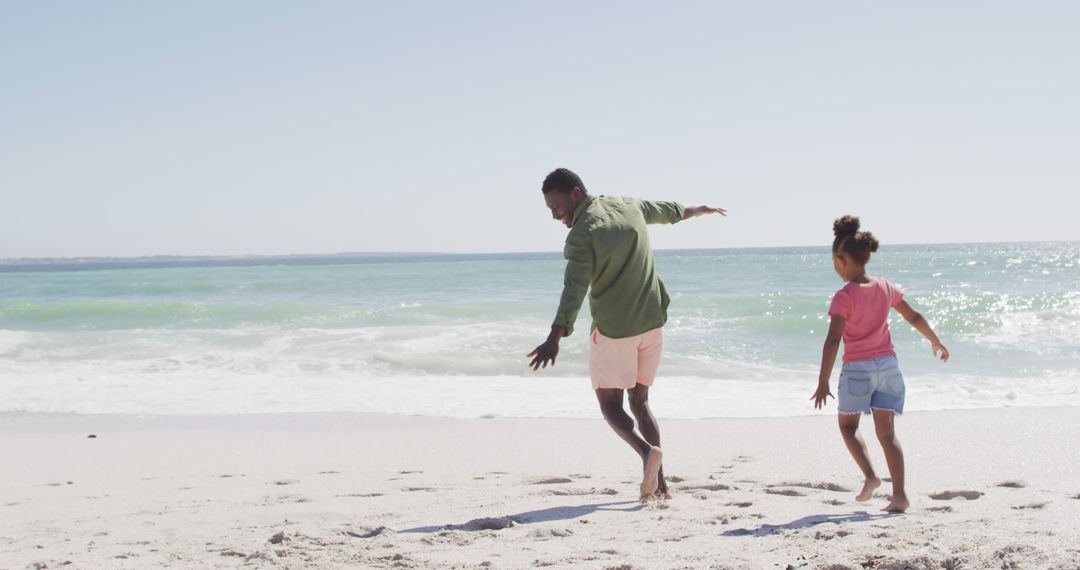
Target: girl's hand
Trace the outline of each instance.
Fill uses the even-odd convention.
[[[814,405],[815,409],[819,409],[826,405],[827,398],[831,396],[835,398],[831,392],[828,384],[820,384],[811,399],[814,400]]]
[[[949,351],[944,345],[939,342],[932,344],[932,348],[935,358],[940,358],[943,362],[947,362],[949,359]]]

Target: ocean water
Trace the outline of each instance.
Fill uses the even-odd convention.
[[[587,376],[588,308],[583,307],[576,334],[564,340],[557,366],[533,373],[525,355],[545,338],[561,291],[563,261],[558,254],[374,255],[220,259],[110,259],[0,262],[0,412],[207,414],[347,411],[467,417],[597,417]],[[1022,406],[1080,406],[1080,242],[884,246],[869,266],[870,273],[890,278],[906,292],[909,303],[925,314],[953,355],[947,365],[933,360],[928,343],[895,314],[890,326],[908,386],[908,410]],[[843,284],[834,274],[827,247],[657,252],[657,264],[672,296],[660,375],[651,397],[660,417],[788,416],[818,413],[811,406],[831,295]]]

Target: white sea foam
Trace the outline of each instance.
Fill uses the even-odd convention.
[[[0,329],[0,356],[8,356],[13,354],[19,346],[23,344],[30,336],[29,333],[18,331],[4,330]]]
[[[587,377],[513,376],[399,376],[395,377],[326,375],[287,376],[237,375],[227,379],[211,376],[194,376],[178,372],[150,377],[124,374],[103,375],[92,369],[71,369],[63,373],[5,374],[8,391],[0,412],[161,414],[301,413],[306,412],[365,412],[474,418],[486,416],[594,418],[597,414],[595,400]],[[810,374],[764,381],[756,380],[723,380],[689,377],[660,377],[650,394],[654,410],[659,417],[676,418],[793,416],[814,414],[810,399],[815,383]],[[908,380],[907,411],[1001,407],[1080,406],[1080,370],[1051,377],[1018,379],[989,379],[941,375]],[[835,401],[831,399],[827,412],[835,411]]]

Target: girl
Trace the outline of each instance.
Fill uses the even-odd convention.
[[[935,356],[946,362],[950,355],[922,315],[911,308],[903,298],[903,293],[885,278],[867,276],[866,265],[879,246],[878,240],[869,232],[860,230],[859,218],[850,215],[834,220],[833,227],[835,237],[832,248],[835,271],[847,284],[834,295],[828,312],[831,318],[829,332],[824,344],[818,386],[813,396],[815,408],[821,408],[830,395],[829,381],[841,338],[845,345],[838,389],[839,427],[847,448],[864,474],[865,484],[855,500],[868,501],[881,483],[871,464],[864,441],[857,431],[861,414],[873,414],[876,433],[884,452],[893,487],[892,498],[883,511],[904,512],[910,505],[904,489],[904,463],[902,451],[894,431],[894,415],[903,413],[905,387],[891,340],[887,322],[890,308],[895,308],[903,318],[930,341]]]

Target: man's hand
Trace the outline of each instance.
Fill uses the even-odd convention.
[[[707,214],[719,214],[726,217],[726,210],[722,208],[716,208],[705,206],[692,206],[684,209],[683,220]]]
[[[820,384],[811,399],[814,400],[814,405],[815,409],[819,409],[826,405],[828,397],[834,397],[827,383],[825,384]]]
[[[535,371],[541,368],[545,368],[550,360],[553,367],[559,350],[559,341],[565,334],[566,328],[559,325],[553,325],[551,332],[546,341],[534,349],[527,357],[534,357],[529,365]]]
[[[558,340],[553,340],[546,341],[531,352],[527,357],[534,357],[532,361],[529,365],[535,370],[546,367],[549,360],[553,367],[559,350]]]

